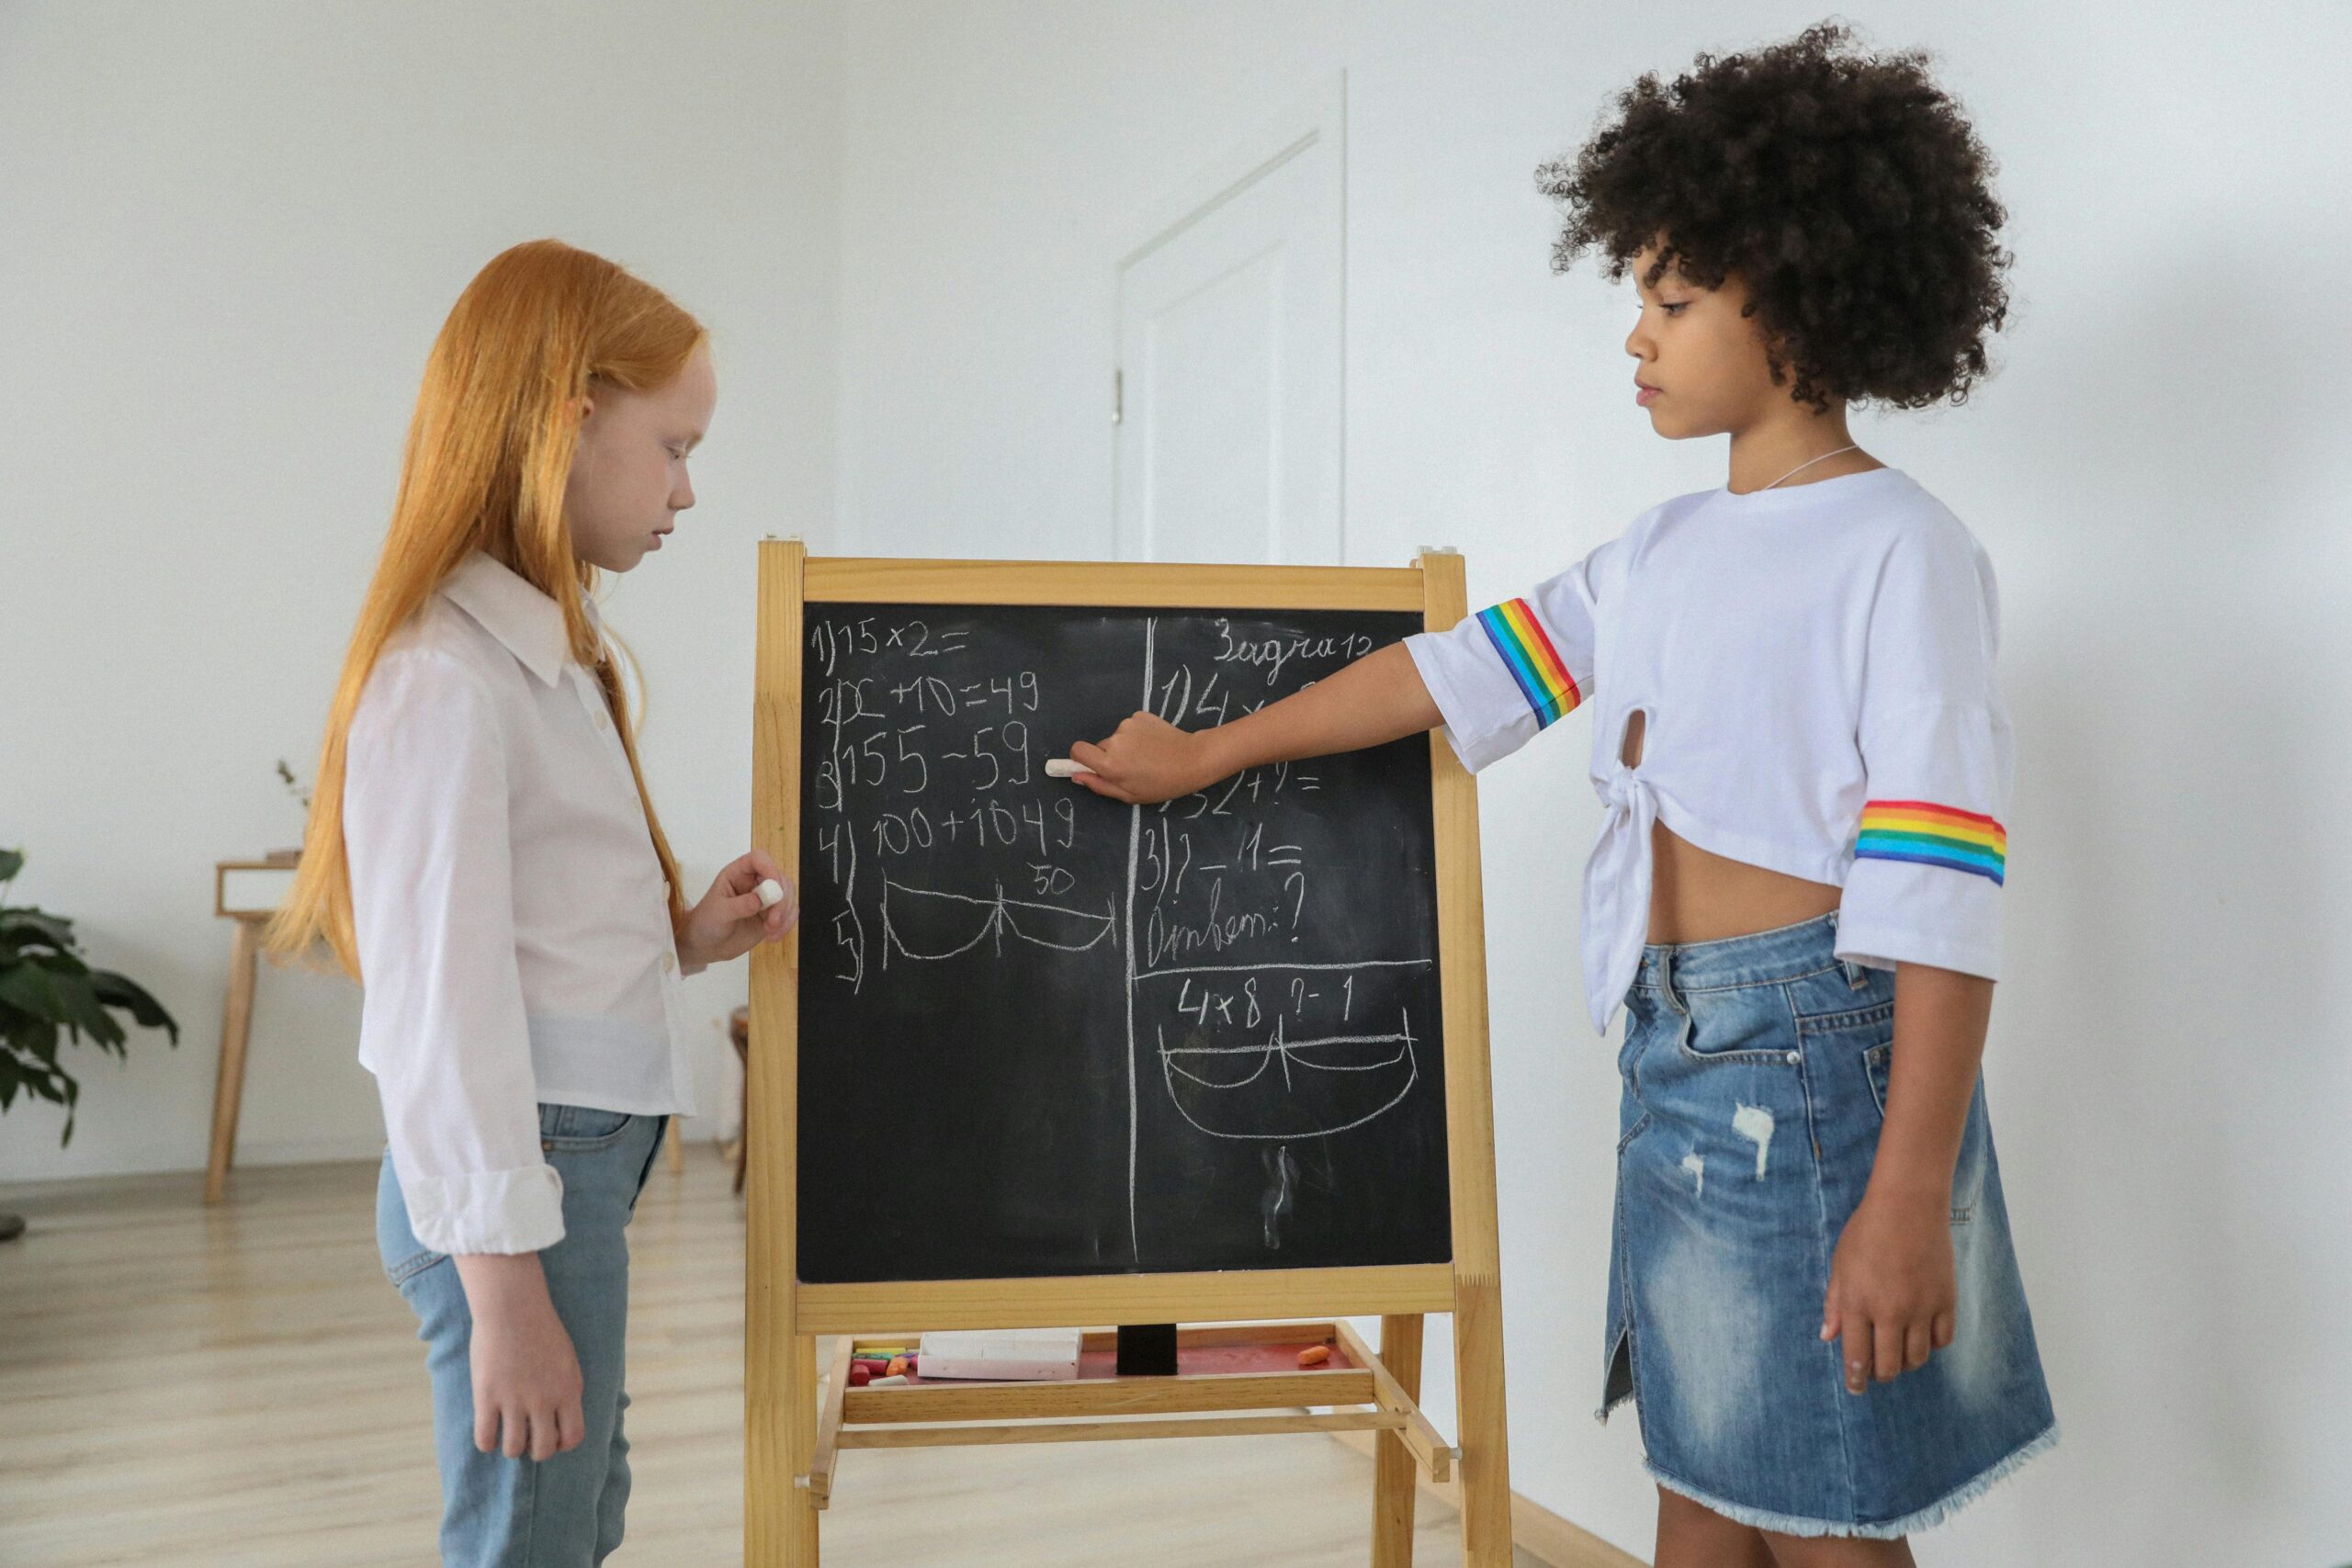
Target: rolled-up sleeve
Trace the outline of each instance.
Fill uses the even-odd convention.
[[[562,1237],[561,1178],[542,1157],[530,1045],[516,958],[504,746],[493,701],[478,676],[448,655],[408,648],[388,651],[372,672],[347,734],[343,819],[363,990],[360,1060],[378,1079],[395,1171],[417,1240],[447,1254],[537,1252]]]
[[[2007,874],[2007,817],[2015,761],[2010,725],[1994,674],[1998,636],[1997,591],[1990,561],[1957,524],[1898,542],[1883,571],[1870,619],[1857,740],[1867,780],[1851,867],[1842,891],[1837,955],[1883,969],[1908,961],[1997,979],[2000,967],[2003,893]]]
[[[1605,546],[1520,597],[1503,601],[1442,631],[1416,634],[1405,643],[1444,722],[1445,737],[1465,769],[1475,773],[1510,754],[1585,701],[1594,680],[1596,631],[1593,567]]]

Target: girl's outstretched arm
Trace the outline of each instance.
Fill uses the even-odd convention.
[[[1101,795],[1130,804],[1152,804],[1192,793],[1251,766],[1364,749],[1433,728],[1443,719],[1405,644],[1385,647],[1306,688],[1244,716],[1207,729],[1188,732],[1140,709],[1123,722],[1113,735],[1098,743],[1074,744],[1069,756],[1088,771],[1073,780]]]

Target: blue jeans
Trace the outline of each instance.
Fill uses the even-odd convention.
[[[1949,1225],[1958,1287],[1955,1339],[1919,1368],[1851,1395],[1844,1388],[1841,1343],[1818,1338],[1833,1254],[1871,1174],[1892,1074],[1894,976],[1835,957],[1836,912],[1800,924],[1722,941],[1646,946],[1627,999],[1615,1235],[1610,1278],[1602,1409],[1634,1397],[1649,1470],[1658,1482],[1737,1521],[1788,1534],[1894,1537],[1933,1525],[2056,1439],[2056,1427],[2013,1247],[1981,1076],[1974,1086],[1954,1174]]]
[[[620,1543],[630,1480],[622,1417],[629,1401],[623,1386],[628,1258],[625,1230],[659,1148],[668,1118],[543,1103],[538,1107],[543,1152],[561,1176],[564,1236],[539,1253],[553,1306],[573,1344],[583,1379],[583,1441],[543,1461],[476,1450],[469,1352],[472,1318],[456,1267],[447,1255],[424,1247],[413,1235],[388,1148],[379,1176],[377,1223],[379,1253],[388,1276],[418,1317],[432,1386],[435,1444],[445,1503],[439,1541],[444,1568],[580,1568],[603,1562]]]

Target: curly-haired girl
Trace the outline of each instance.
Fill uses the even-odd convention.
[[[1611,279],[1636,275],[1635,400],[1667,438],[1730,436],[1726,484],[1665,502],[1566,570],[1453,627],[1385,649],[1298,694],[1216,728],[1188,734],[1139,712],[1100,745],[1073,747],[1084,786],[1121,801],[1163,801],[1259,763],[1362,748],[1442,725],[1464,767],[1482,769],[1593,698],[1592,780],[1608,810],[1586,873],[1583,974],[1597,1029],[1625,1007],[1618,1187],[1599,1414],[1634,1397],[1659,1498],[1658,1565],[1909,1563],[1905,1540],[2055,1440],[2056,1429],[2009,1234],[1979,1068],[1999,954],[2013,746],[1995,672],[1998,616],[1994,570],[1970,531],[1912,477],[1864,453],[1847,429],[1849,404],[1963,402],[2007,308],[1991,159],[1917,53],[1865,54],[1827,24],[1772,48],[1700,59],[1669,85],[1643,75],[1577,154],[1544,165],[1538,182],[1565,209],[1555,266],[1597,250]]]

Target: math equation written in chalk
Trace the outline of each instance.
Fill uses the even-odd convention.
[[[802,667],[800,1277],[872,1280],[1443,1261],[1450,1254],[1428,740],[1250,770],[1157,807],[1127,807],[1047,774],[1044,763],[1143,709],[1186,729],[1213,727],[1277,700],[1419,627],[1419,617],[1390,613],[1101,610],[1055,607],[810,604]]]

